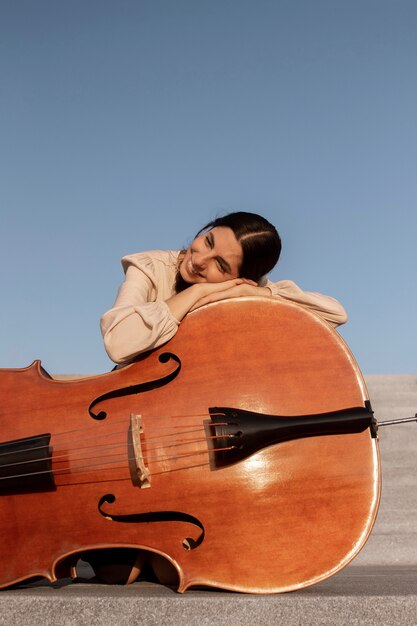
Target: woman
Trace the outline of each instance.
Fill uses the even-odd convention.
[[[101,325],[105,346],[109,357],[118,364],[127,364],[142,352],[158,347],[174,336],[181,322],[188,312],[208,303],[239,296],[263,296],[283,298],[309,307],[335,326],[344,323],[347,318],[343,307],[334,299],[317,293],[305,292],[289,279],[272,284],[266,277],[276,264],[281,253],[281,240],[274,226],[261,216],[245,212],[236,212],[214,220],[201,229],[189,247],[179,252],[155,251],[130,255],[123,258],[122,263],[126,276],[120,288],[113,308],[102,316]],[[168,584],[176,579],[175,571],[166,561],[157,555],[131,550],[95,551],[83,557],[90,562],[100,579],[112,583],[133,582],[140,573],[146,559],[161,582]]]
[[[122,263],[126,275],[113,307],[101,318],[101,328],[106,350],[110,358],[118,364],[127,364],[142,352],[158,347],[173,337],[187,313],[207,303],[239,296],[257,296],[280,297],[311,308],[334,326],[344,323],[347,319],[345,311],[338,301],[322,294],[302,291],[294,282],[287,280],[273,283],[265,278],[276,264],[281,253],[281,240],[274,226],[261,216],[245,212],[235,212],[214,220],[201,229],[189,247],[181,251],[155,251],[130,255],[123,258]]]

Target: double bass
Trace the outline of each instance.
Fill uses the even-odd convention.
[[[375,522],[380,496],[380,465],[376,422],[361,372],[344,340],[321,317],[302,307],[279,299],[251,297],[210,304],[187,315],[172,341],[139,357],[134,363],[109,373],[75,380],[53,380],[37,361],[25,369],[0,369],[0,589],[39,577],[52,582],[64,577],[75,577],[80,554],[108,548],[136,548],[165,557],[177,572],[179,593],[197,585],[251,593],[274,593],[299,589],[326,579],[346,566],[364,546]]]

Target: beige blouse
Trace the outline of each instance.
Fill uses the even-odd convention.
[[[173,337],[177,331],[180,322],[173,316],[166,302],[175,292],[175,281],[179,251],[162,251],[156,250],[123,257],[122,264],[125,274],[125,280],[120,287],[113,307],[101,317],[101,329],[106,350],[110,358],[117,363],[126,363],[142,352],[158,347]],[[345,310],[338,301],[328,296],[313,292],[305,292],[289,279],[273,283],[266,279],[259,284],[270,288],[273,296],[282,298],[309,307],[335,327],[344,323],[348,320]]]

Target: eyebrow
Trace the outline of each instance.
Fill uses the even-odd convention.
[[[232,271],[231,267],[227,261],[222,257],[218,256],[217,259],[222,265],[225,271],[231,275]],[[213,233],[210,231],[211,232],[207,233],[207,237],[209,240],[211,246],[214,247],[215,242]]]

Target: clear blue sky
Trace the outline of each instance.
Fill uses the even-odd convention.
[[[340,331],[365,373],[416,373],[417,342],[416,249],[417,223],[417,2],[405,0],[0,0],[0,140],[1,274],[0,367],[24,367],[38,357],[50,373],[93,373],[107,371],[111,365],[103,349],[98,325],[101,314],[111,306],[123,277],[119,259],[125,254],[154,248],[175,249],[188,243],[197,230],[219,212],[248,209],[265,215],[279,228],[284,244],[282,259],[270,278],[295,280],[305,290],[321,291],[341,299],[351,319]]]

